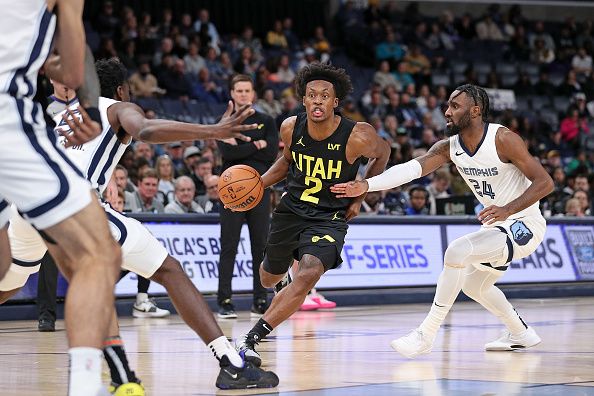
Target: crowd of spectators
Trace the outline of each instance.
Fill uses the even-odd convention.
[[[272,116],[279,124],[288,116],[302,110],[300,98],[295,97],[292,82],[298,69],[309,62],[329,60],[350,72],[356,90],[341,105],[341,113],[355,120],[369,122],[393,147],[389,167],[420,155],[446,134],[444,113],[449,92],[461,83],[475,83],[487,88],[512,90],[516,96],[512,108],[493,111],[492,121],[501,123],[523,137],[531,153],[541,161],[555,181],[556,191],[541,203],[546,215],[589,215],[593,196],[594,140],[590,131],[594,126],[594,77],[592,61],[594,42],[592,21],[577,22],[571,17],[562,22],[532,20],[526,17],[520,7],[485,6],[485,13],[479,17],[445,11],[437,19],[422,15],[414,2],[403,8],[395,2],[369,1],[364,9],[346,0],[335,15],[333,28],[316,27],[308,37],[298,37],[292,28],[295,21],[288,17],[274,21],[266,34],[258,37],[251,26],[243,26],[238,34],[219,31],[207,9],[176,15],[167,7],[156,21],[149,13],[139,13],[128,7],[117,8],[107,0],[88,29],[97,59],[118,56],[129,70],[132,93],[149,117],[156,115],[203,122],[209,118],[193,114],[209,108],[220,114],[229,96],[228,81],[236,72],[253,76],[258,99],[253,103],[257,109]],[[117,173],[126,174],[119,184],[126,192],[126,209],[132,211],[216,212],[220,208],[212,184],[221,166],[221,157],[215,141],[181,142],[153,146],[137,143],[126,154]],[[408,186],[383,193],[369,194],[362,209],[363,213],[409,215],[442,213],[438,200],[450,197],[468,197],[472,194],[452,165]],[[195,196],[191,203],[186,197],[190,190]]]

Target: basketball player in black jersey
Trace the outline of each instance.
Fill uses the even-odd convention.
[[[343,261],[340,256],[347,230],[347,221],[358,215],[364,196],[353,199],[339,199],[330,192],[330,185],[355,179],[362,157],[370,158],[366,176],[376,175],[384,170],[390,153],[389,145],[380,138],[373,127],[366,123],[356,122],[336,114],[335,110],[339,104],[352,89],[350,78],[345,71],[326,64],[313,63],[306,66],[298,72],[295,82],[298,95],[302,97],[306,112],[286,119],[281,126],[281,138],[285,145],[283,154],[262,177],[264,188],[270,187],[287,177],[286,191],[273,214],[264,260],[260,267],[260,277],[263,286],[271,288],[283,279],[294,259],[299,260],[299,265],[292,282],[282,289],[273,299],[270,307],[256,325],[239,342],[237,346],[247,360],[257,365],[261,364],[260,356],[254,349],[255,345],[299,309],[307,294],[316,284],[325,271],[335,268]]]

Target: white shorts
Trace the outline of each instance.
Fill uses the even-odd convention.
[[[111,208],[107,203],[101,203],[105,210],[112,235],[120,244],[122,248],[123,258],[122,268],[133,272],[146,278],[150,278],[164,262],[168,253],[161,243],[138,221],[127,217]],[[9,236],[13,260],[7,275],[0,283],[0,291],[7,291],[22,287],[30,275],[39,271],[39,263],[47,250],[45,243],[38,233],[33,227],[20,217],[17,211],[13,208],[9,229]]]
[[[72,162],[66,157],[64,149],[57,143],[57,136],[51,128],[46,128],[42,107],[28,99],[19,99],[0,93],[0,198],[0,209],[8,202],[16,205],[23,216],[38,229],[45,229],[62,221],[83,209],[91,202],[90,184]],[[0,227],[5,215],[0,211]]]
[[[8,203],[4,200],[0,198],[0,229],[4,227],[8,222],[10,218],[10,209]]]
[[[499,259],[491,263],[492,267],[497,267],[508,264],[512,261],[526,257],[533,253],[543,240],[546,230],[546,221],[542,215],[531,215],[515,219],[507,220],[494,227],[481,227],[480,232],[498,230],[507,235],[506,248]]]

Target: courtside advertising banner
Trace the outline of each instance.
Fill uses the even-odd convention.
[[[567,241],[572,253],[577,274],[578,280],[594,280],[594,227],[590,226],[572,226],[566,225],[564,228]]]
[[[571,262],[570,253],[564,240],[561,226],[548,224],[543,242],[539,246],[534,253],[527,257],[522,259],[512,261],[509,268],[497,283],[521,283],[544,282],[573,281],[577,279]],[[477,225],[449,225],[447,228],[447,235],[448,243],[466,234],[477,231],[481,228]]]

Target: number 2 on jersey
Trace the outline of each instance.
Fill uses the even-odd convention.
[[[307,176],[305,178],[305,185],[310,186],[313,182],[313,186],[309,188],[304,190],[301,195],[300,199],[304,201],[314,203],[312,204],[318,204],[319,200],[320,199],[311,195],[319,192],[322,188],[322,181],[318,178]]]
[[[482,197],[487,196],[493,199],[495,198],[495,194],[492,189],[492,186],[484,180],[482,182],[482,190],[480,184],[478,180],[472,179],[468,179],[473,185],[474,188],[477,194]]]

